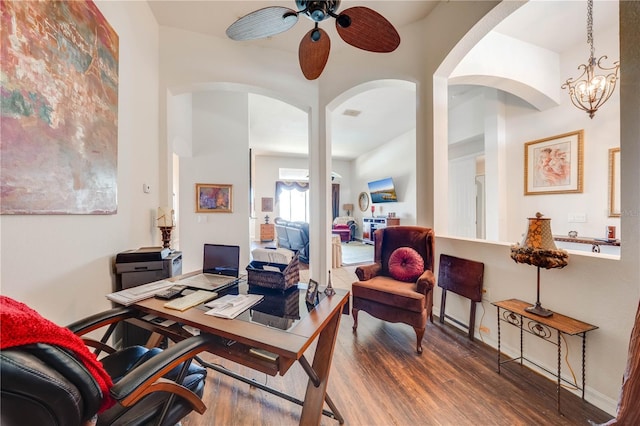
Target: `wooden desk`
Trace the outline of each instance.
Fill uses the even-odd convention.
[[[528,312],[524,309],[533,305],[517,299],[511,299],[492,303],[497,308],[498,320],[498,374],[503,363],[519,360],[522,366],[524,360],[553,375],[557,378],[557,408],[560,413],[560,396],[561,382],[563,381],[582,391],[582,397],[584,401],[585,383],[585,367],[586,333],[599,327],[553,312],[551,317],[542,317]],[[561,334],[580,336],[582,340],[582,386],[561,378]],[[557,346],[557,373],[550,371],[523,356],[523,336],[525,331]],[[500,322],[505,322],[520,328],[520,357],[501,361],[501,339]],[[551,330],[556,330],[557,343],[553,343]]]
[[[205,366],[303,406],[300,421],[301,425],[319,425],[323,414],[336,419],[343,425],[344,420],[326,391],[331,364],[341,316],[348,304],[350,292],[338,289],[333,297],[324,297],[308,314],[301,312],[301,319],[291,328],[285,331],[252,322],[237,319],[229,320],[206,315],[204,310],[197,307],[182,312],[164,308],[165,301],[153,298],[144,300],[133,305],[137,309],[145,313],[172,320],[178,323],[168,329],[137,319],[130,320],[135,324],[177,340],[183,339],[186,333],[179,324],[188,325],[220,338],[219,344],[212,345],[207,351],[261,372],[274,376],[278,374],[284,375],[297,360],[309,377],[304,402],[253,380],[244,377],[212,364],[200,362]],[[277,355],[276,359],[259,358],[250,352],[251,348],[262,349]],[[316,339],[318,339],[312,366],[308,362],[304,353]],[[322,408],[325,400],[331,411]]]

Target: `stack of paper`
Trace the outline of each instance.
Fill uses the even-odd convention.
[[[261,301],[264,297],[261,295],[255,295],[226,295],[220,298],[205,304],[206,307],[213,308],[204,313],[214,316],[231,319],[235,318],[247,309]]]
[[[165,280],[161,280],[145,284],[105,295],[110,300],[123,305],[128,306],[139,301],[152,297],[156,294],[174,285],[175,283]]]

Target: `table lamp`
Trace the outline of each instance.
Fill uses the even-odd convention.
[[[343,207],[344,211],[345,209],[347,213],[347,216],[351,216],[351,212],[352,212],[354,207],[353,204],[344,204]]]
[[[511,246],[511,258],[518,263],[526,263],[537,267],[537,298],[535,306],[530,307],[525,309],[526,311],[540,316],[547,317],[553,315],[552,311],[546,309],[541,306],[540,299],[540,267],[547,269],[556,268],[561,268],[567,265],[568,261],[568,254],[565,250],[557,249],[552,234],[550,224],[550,218],[543,218],[541,213],[536,213],[536,217],[528,219],[528,228],[522,243]]]
[[[163,248],[170,248],[171,232],[175,225],[174,210],[170,207],[159,207],[157,210],[157,225],[161,232],[162,236],[163,244]]]

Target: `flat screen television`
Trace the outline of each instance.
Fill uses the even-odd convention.
[[[376,203],[397,202],[397,196],[392,178],[391,177],[380,180],[374,181],[368,183],[368,187],[370,194],[372,203]]]

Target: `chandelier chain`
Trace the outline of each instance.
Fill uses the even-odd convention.
[[[587,21],[587,42],[590,46],[590,50],[591,58],[594,58],[595,52],[593,41],[593,0],[588,0]]]

